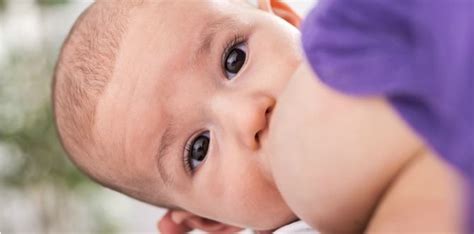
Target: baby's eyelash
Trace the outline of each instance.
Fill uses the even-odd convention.
[[[247,39],[245,35],[237,33],[229,40],[224,45],[222,49],[223,53],[222,54],[220,67],[221,66],[222,68],[225,63],[225,60],[231,49],[235,46],[246,41]]]
[[[186,142],[185,149],[185,153],[184,160],[185,168],[188,173],[192,174],[191,166],[190,161],[190,157],[191,147],[192,141],[191,141],[187,143]]]
[[[247,39],[241,34],[236,34],[230,39],[232,40],[227,41],[223,48],[224,53],[223,53],[224,55],[227,54],[232,47],[245,41]]]
[[[222,56],[220,65],[225,73],[225,71],[223,67],[223,64],[225,64],[225,60],[228,55],[233,47],[246,41],[247,37],[242,34],[238,33],[231,38],[231,39],[226,42],[222,48]],[[193,174],[193,170],[191,168],[190,156],[193,139],[192,141],[187,142],[185,146],[185,150],[184,163],[185,169],[189,174]]]

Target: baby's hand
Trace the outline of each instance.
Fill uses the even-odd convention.
[[[174,234],[179,234],[188,232],[197,229],[207,232],[220,233],[235,233],[244,229],[241,228],[225,224],[215,221],[198,216],[186,211],[173,210],[169,210],[158,223],[157,226],[159,233]]]
[[[173,211],[169,210],[161,219],[157,224],[157,228],[159,232],[160,233],[175,234],[188,232],[194,229],[194,228],[189,227],[186,223],[178,223],[173,220],[171,216]]]
[[[272,115],[269,130],[268,144],[270,152],[269,162],[275,182],[285,200],[297,216],[321,232],[361,232],[367,221],[383,190],[406,159],[422,144],[381,97],[350,97],[337,92],[327,87],[318,80],[307,64],[303,63],[296,71],[278,100]]]

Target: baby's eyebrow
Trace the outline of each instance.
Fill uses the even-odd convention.
[[[198,41],[196,49],[193,54],[194,55],[191,61],[191,65],[196,64],[197,59],[201,58],[201,56],[209,53],[217,33],[221,32],[226,29],[230,28],[230,29],[234,30],[239,23],[238,18],[237,20],[234,16],[227,15],[221,16],[208,21],[199,34]]]
[[[170,185],[172,176],[167,168],[164,164],[166,155],[169,155],[170,150],[171,146],[175,144],[177,139],[176,130],[176,126],[173,121],[170,121],[168,125],[167,125],[161,138],[161,141],[155,157],[158,169],[158,171],[165,185]]]
[[[198,41],[196,49],[193,54],[191,61],[191,65],[196,64],[196,60],[200,58],[201,56],[210,52],[211,46],[214,42],[217,33],[221,32],[227,28],[234,30],[239,23],[238,19],[232,16],[226,15],[227,16],[222,16],[209,21],[208,21],[199,34]],[[176,126],[172,120],[166,127],[162,136],[157,152],[155,156],[158,169],[158,171],[165,185],[170,185],[172,180],[173,176],[164,164],[166,158],[169,154],[171,146],[175,145],[177,139],[177,135]]]

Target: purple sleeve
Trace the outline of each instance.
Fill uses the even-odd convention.
[[[474,0],[320,0],[317,6],[312,10],[303,23],[302,30],[302,42],[307,59],[313,70],[324,83],[333,88],[350,95],[375,95],[384,96],[398,112],[403,119],[442,157],[461,171],[470,180],[470,205],[469,229],[474,233],[474,86]]]
[[[309,13],[302,26],[302,40],[307,59],[322,81],[333,88],[352,95],[380,95],[386,97],[404,120],[410,124],[439,155],[454,165],[467,177],[473,181],[474,143],[474,88],[473,84],[474,74],[474,0],[320,0],[317,6]]]

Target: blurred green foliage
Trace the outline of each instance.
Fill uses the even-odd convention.
[[[10,106],[10,110],[5,107],[0,115],[0,120],[8,125],[0,125],[0,142],[18,147],[21,152],[14,156],[22,158],[14,161],[18,164],[9,168],[9,174],[3,175],[2,182],[5,186],[24,187],[45,182],[65,186],[69,189],[76,187],[86,181],[67,159],[57,139],[52,117],[51,104],[49,100],[50,89],[49,84],[53,66],[54,56],[50,50],[27,53],[16,52],[11,55],[5,65],[4,83],[0,89],[0,107]],[[11,114],[13,108],[19,111],[15,114]],[[36,103],[29,100],[44,99]],[[7,124],[22,120],[20,124]],[[25,72],[26,67],[30,72]]]
[[[70,214],[74,217],[74,213],[77,206],[87,209],[87,222],[93,222],[94,233],[113,233],[117,231],[117,225],[110,221],[108,214],[99,205],[93,206],[88,203],[97,202],[95,197],[101,188],[92,182],[75,168],[68,159],[59,142],[53,121],[51,101],[51,80],[58,49],[45,45],[41,45],[36,49],[25,51],[21,49],[11,51],[5,63],[0,64],[1,73],[0,78],[0,190],[17,193],[36,204],[34,208],[41,215],[37,217],[41,225],[31,230],[40,233],[56,232],[58,227],[71,231],[70,227],[64,227],[71,221]],[[9,232],[9,224],[1,219],[2,212],[0,208],[0,231]]]
[[[65,4],[69,2],[69,0],[36,0],[36,3],[40,6],[48,6],[61,4]],[[0,0],[0,11],[1,11],[6,8],[7,0]],[[22,0],[18,0],[20,1]]]
[[[39,4],[37,5],[44,6],[60,4],[64,4],[68,2],[68,0],[37,0],[35,1]]]
[[[35,117],[28,125],[13,133],[0,133],[0,138],[4,143],[17,146],[21,149],[23,157],[19,161],[19,165],[15,166],[13,171],[11,171],[6,175],[2,179],[5,186],[24,187],[45,182],[49,183],[53,183],[59,186],[64,186],[68,189],[73,189],[82,184],[89,184],[84,178],[71,164],[66,157],[58,142],[52,120],[50,104],[39,109],[38,112],[34,113]]]

